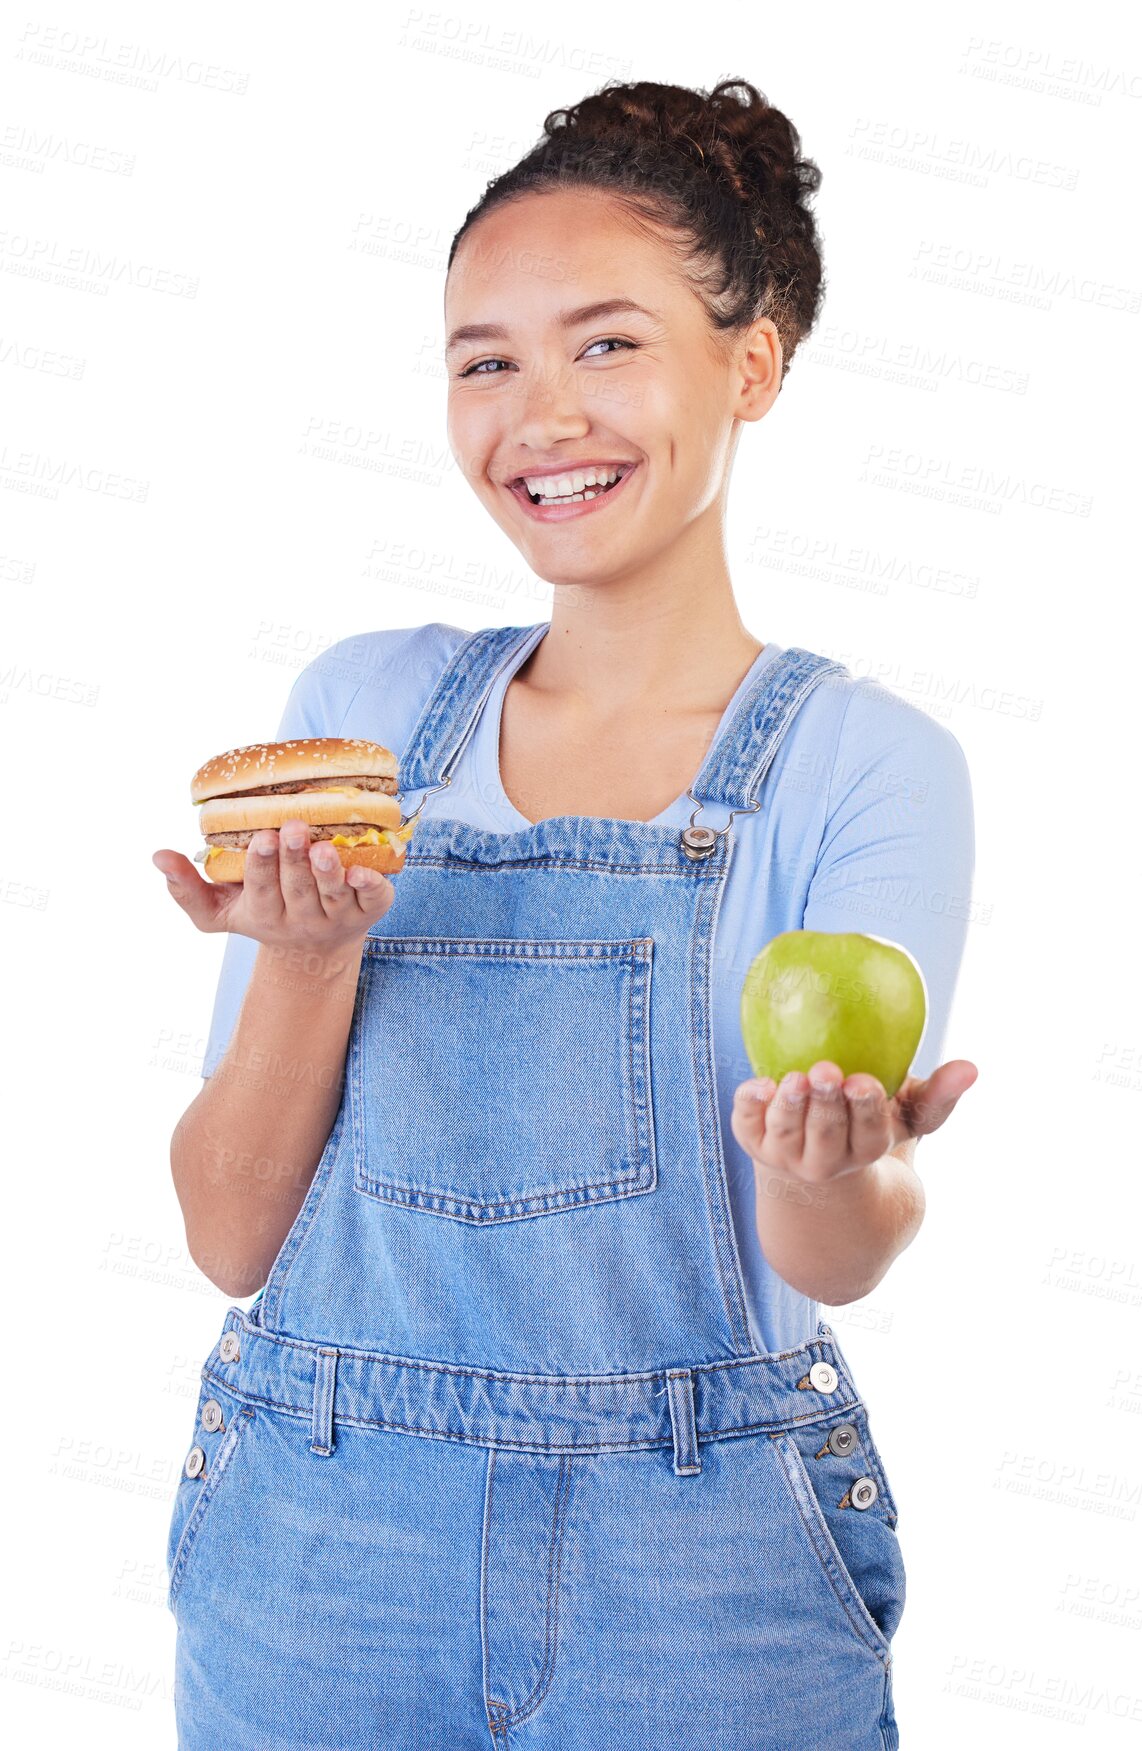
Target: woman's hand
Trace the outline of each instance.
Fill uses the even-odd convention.
[[[771,1078],[750,1079],[736,1088],[731,1120],[733,1135],[756,1163],[804,1183],[823,1183],[855,1171],[879,1159],[904,1140],[938,1130],[979,1073],[969,1060],[953,1060],[937,1068],[927,1080],[908,1076],[890,1101],[878,1079],[862,1072],[845,1078],[838,1065],[828,1060],[815,1063],[808,1074],[790,1071],[776,1090]]]
[[[192,861],[177,851],[162,848],[153,854],[152,861],[166,876],[170,893],[200,931],[234,932],[268,945],[321,954],[356,948],[372,924],[385,914],[396,897],[390,878],[361,866],[344,867],[330,842],[310,839],[308,824],[299,819],[289,819],[278,829],[263,829],[254,833],[247,851],[243,883],[212,883],[199,876]],[[331,859],[331,867],[323,867],[324,857]]]

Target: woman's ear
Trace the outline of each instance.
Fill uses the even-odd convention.
[[[735,403],[731,411],[734,417],[754,422],[763,417],[776,399],[781,387],[783,366],[783,350],[777,328],[771,319],[763,317],[754,322],[746,332],[735,351]]]

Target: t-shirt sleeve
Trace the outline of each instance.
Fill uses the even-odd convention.
[[[822,837],[806,901],[803,929],[867,933],[897,942],[915,958],[925,978],[928,1001],[927,1024],[909,1073],[924,1079],[940,1064],[970,916],[975,853],[974,814],[969,768],[958,740],[947,727],[872,679],[855,682],[841,720]]]

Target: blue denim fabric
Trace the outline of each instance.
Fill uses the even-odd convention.
[[[344,1097],[304,1203],[252,1310],[231,1309],[206,1365],[192,1439],[203,1460],[177,1487],[167,1552],[176,1625],[176,1707],[182,1751],[318,1747],[520,1747],[766,1751],[894,1751],[890,1644],[905,1602],[895,1502],[850,1372],[828,1325],[799,1348],[760,1354],[751,1341],[722,1153],[711,1036],[710,985],[718,911],[733,847],[733,811],[758,807],[775,750],[808,692],[841,665],[794,647],[763,671],[711,748],[696,784],[700,825],[722,829],[709,856],[690,861],[675,826],[564,816],[501,835],[448,818],[443,780],[471,734],[495,676],[532,628],[476,632],[452,657],[422,711],[401,763],[401,795],[426,801],[391,909],[367,937],[347,1053]]]

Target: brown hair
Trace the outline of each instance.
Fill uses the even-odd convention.
[[[569,186],[613,193],[638,228],[671,233],[678,260],[706,311],[716,337],[741,331],[762,316],[773,320],[783,347],[782,382],[796,347],[814,325],[823,294],[823,267],[814,216],[806,202],[822,181],[819,166],[801,154],[800,138],[791,121],[746,80],[722,80],[708,92],[654,82],[609,83],[570,107],[549,112],[542,139],[516,166],[492,180],[455,235],[448,257],[449,269],[465,232],[489,210],[514,198]]]

